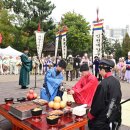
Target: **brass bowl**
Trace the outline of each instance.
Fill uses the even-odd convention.
[[[59,117],[60,116],[54,115],[50,115],[46,117],[47,124],[52,125],[56,125],[58,123]]]
[[[19,102],[23,102],[26,101],[26,98],[24,97],[19,97],[21,98],[17,98],[18,103]]]
[[[32,117],[33,116],[38,116],[42,115],[42,113],[43,109],[41,108],[35,108],[31,110]]]
[[[13,104],[13,102],[14,98],[10,97],[11,98],[6,98],[4,99],[6,103],[6,105],[11,106],[9,105]]]

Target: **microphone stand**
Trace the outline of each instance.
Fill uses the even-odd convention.
[[[34,88],[36,88],[36,78],[37,80],[36,76],[36,73],[37,65],[35,61],[35,84]]]
[[[36,74],[38,65],[35,61],[35,84],[34,88],[37,88],[37,72]],[[40,60],[38,56],[39,65],[40,64]]]

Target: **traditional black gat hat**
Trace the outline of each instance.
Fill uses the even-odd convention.
[[[88,71],[89,69],[88,64],[83,64],[82,66],[81,64],[80,71],[80,72],[84,71]]]
[[[58,66],[64,69],[65,69],[67,64],[66,63],[64,60],[60,60],[60,63],[59,61]]]
[[[29,47],[26,46],[22,49],[25,51],[29,50]]]
[[[114,61],[108,59],[104,59],[100,61],[99,64],[99,68],[110,69],[112,69],[115,65]]]

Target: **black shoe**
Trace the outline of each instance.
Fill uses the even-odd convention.
[[[23,86],[22,85],[21,89],[27,89],[29,87]]]

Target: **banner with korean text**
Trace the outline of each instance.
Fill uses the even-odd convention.
[[[37,50],[38,56],[40,59],[41,56],[43,47],[44,41],[45,32],[39,31],[35,31],[36,36],[36,40]]]
[[[97,22],[93,22],[93,60],[94,62],[94,57],[97,56],[98,56],[100,60],[102,57],[102,40],[103,26],[103,21],[101,20]]]
[[[57,55],[58,48],[59,38],[59,34],[56,34],[55,47],[55,61],[56,63]]]
[[[62,51],[62,58],[66,59],[67,55],[67,45],[66,41],[67,43],[66,32],[63,32],[62,35],[61,39]]]

